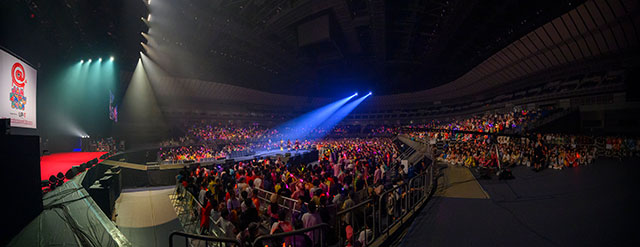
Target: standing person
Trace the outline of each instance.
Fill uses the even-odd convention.
[[[539,134],[538,133],[536,142],[534,145],[534,171],[536,171],[537,172],[541,170],[542,164],[545,160],[545,153],[544,146],[542,140],[541,134]]]
[[[221,207],[221,217],[219,223],[220,228],[224,231],[225,237],[230,238],[235,238],[236,229],[232,222],[230,220],[230,216],[229,212],[225,207]]]
[[[286,220],[286,211],[281,209],[278,213],[278,221],[273,223],[270,230],[270,234],[284,233],[293,231],[293,226],[290,222]],[[283,240],[284,239],[279,239],[275,241],[277,245],[275,246],[281,246],[284,241],[284,246],[292,246],[292,237],[287,237]]]
[[[376,168],[374,172],[374,179],[373,183],[376,184],[378,184],[382,179],[382,171],[381,166],[376,166]]]
[[[302,217],[302,220],[304,228],[308,228],[322,223],[321,217],[320,216],[317,212],[317,207],[315,203],[311,202],[309,204],[309,212],[305,213]],[[310,238],[313,242],[314,246],[318,244],[321,232],[316,230],[312,231],[310,231],[306,233]]]
[[[214,207],[214,206],[218,203],[213,200],[212,194],[208,193],[207,194],[208,199],[205,207],[201,209],[200,215],[201,215],[200,229],[200,233],[203,234],[209,231],[211,213]]]

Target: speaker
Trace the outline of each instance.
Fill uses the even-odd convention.
[[[111,186],[113,176],[109,175],[106,175],[104,176],[98,180],[100,184],[104,187],[108,187]]]
[[[90,166],[92,166],[98,163],[98,159],[95,158],[87,162]]]
[[[111,204],[115,201],[114,198],[115,195],[111,189],[102,185],[103,181],[101,179],[94,182],[94,184],[89,187],[88,192],[91,197],[100,208],[107,216],[107,217],[111,218],[112,208]]]
[[[71,179],[77,175],[76,170],[77,169],[71,168],[65,173],[65,178],[70,179]]]
[[[227,166],[235,164],[235,160],[233,159],[226,159],[225,161],[225,165],[227,165]]]
[[[10,119],[6,118],[2,118],[1,120],[0,118],[0,136],[10,135],[11,132]]]
[[[114,198],[117,199],[121,193],[122,187],[121,172],[119,168],[114,167],[112,168],[107,170],[104,174],[104,176],[111,176],[112,180],[110,185],[115,194]]]
[[[0,179],[3,190],[3,198],[10,199],[10,202],[3,203],[3,211],[8,213],[3,215],[3,222],[7,222],[12,227],[5,227],[0,235],[0,246],[4,246],[8,241],[31,221],[40,214],[43,209],[42,198],[42,183],[40,171],[40,147],[39,136],[11,135],[0,136],[0,160],[5,164],[2,168],[2,172],[7,175]],[[5,135],[7,132],[8,120],[0,120],[2,126],[0,135]]]

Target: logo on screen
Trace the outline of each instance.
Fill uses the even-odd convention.
[[[19,63],[15,63],[12,67],[11,72],[12,81],[10,97],[9,98],[11,102],[11,108],[23,111],[27,102],[27,98],[24,94],[24,87],[27,82],[26,77],[25,71],[23,65]]]

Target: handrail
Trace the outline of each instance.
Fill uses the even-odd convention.
[[[190,212],[190,210],[196,209],[198,214],[195,221],[190,223],[188,222],[182,222],[182,218],[180,216],[178,217],[182,224],[185,225],[185,230],[187,230],[186,225],[196,224],[197,226],[199,223],[199,215],[202,211],[204,207],[196,197],[184,188],[181,188],[182,185],[178,183],[176,186],[176,190],[174,194],[182,196],[189,198],[188,202],[178,206],[187,206],[185,204],[191,204],[190,208],[184,210]],[[209,228],[213,233],[217,234],[216,230],[222,233],[222,234],[226,234],[226,230],[218,226],[217,221],[213,220],[213,216],[209,216],[210,223]],[[193,230],[196,231],[198,230]]]
[[[212,242],[222,244],[222,243],[227,244],[233,244],[236,246],[242,247],[243,245],[236,239],[216,237],[211,236],[203,235],[188,233],[180,231],[173,231],[169,236],[169,247],[173,247],[173,240],[174,236],[180,236],[185,237],[185,246],[190,246],[189,243],[189,239],[193,239],[200,240],[208,242]]]
[[[340,211],[335,214],[339,216],[342,214],[349,213],[346,211],[350,211],[352,210],[360,207],[369,203],[373,202],[373,199],[368,199],[358,204],[346,209]]]
[[[320,223],[322,224],[315,225],[311,227],[305,228],[300,229],[288,232],[265,235],[259,237],[254,240],[252,244],[254,246],[263,246],[257,244],[267,240],[282,238],[294,236],[303,236],[307,241],[311,242],[313,241],[306,233],[311,231],[315,231],[321,228],[322,232],[328,229],[329,225],[325,223]],[[321,233],[320,241],[321,240],[320,246],[327,246],[324,243],[324,232]],[[296,247],[296,244],[294,240],[292,247]]]
[[[296,208],[297,203],[298,205],[298,200],[291,198],[278,195],[278,198],[284,202],[281,203],[282,202],[277,202],[280,206],[289,210],[293,213],[294,212],[298,213],[301,212],[297,209]],[[269,197],[262,198],[258,196],[261,199],[267,202],[270,202],[270,197],[275,194],[277,195],[276,193],[272,192],[259,188],[253,188],[255,189],[262,193],[263,193]],[[291,204],[292,205],[287,205],[285,202],[290,202]]]
[[[433,166],[429,166],[427,170],[412,178],[406,183],[394,187],[383,192],[378,196],[377,200],[369,199],[336,213],[337,218],[341,219],[336,222],[339,230],[342,223],[352,226],[353,232],[351,239],[345,239],[340,230],[338,233],[339,247],[348,242],[353,245],[357,238],[357,232],[364,232],[365,236],[363,246],[379,245],[388,239],[392,233],[397,231],[397,226],[406,223],[427,200],[432,192],[433,184]],[[401,189],[402,194],[395,194]]]

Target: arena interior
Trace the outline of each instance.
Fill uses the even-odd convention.
[[[236,247],[447,246],[640,246],[638,197],[640,166],[640,2],[631,0],[107,0],[4,0],[0,5],[0,153],[5,216],[0,244],[6,246],[232,246]]]

